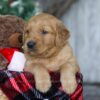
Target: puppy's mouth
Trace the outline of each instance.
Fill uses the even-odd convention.
[[[27,48],[26,52],[30,54],[32,53],[33,54],[37,53],[37,49],[35,48],[30,48],[32,49],[28,48]]]
[[[38,50],[32,51],[27,52],[28,55],[41,58],[46,58],[50,57],[55,54],[55,48],[48,48],[50,49],[45,49],[40,52]]]
[[[28,55],[35,56],[41,56],[41,55],[46,53],[47,49],[42,50],[36,49],[38,48],[29,49],[27,48],[26,52]]]

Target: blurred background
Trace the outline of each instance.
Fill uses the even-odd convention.
[[[9,14],[12,15],[16,15],[23,18],[23,19],[27,20],[32,16],[42,12],[47,12],[56,16],[63,21],[66,26],[69,30],[71,34],[70,40],[69,40],[72,47],[75,55],[81,68],[81,72],[83,73],[84,79],[84,100],[100,100],[100,12],[99,14],[100,8],[100,0],[0,0],[0,14],[3,15]]]

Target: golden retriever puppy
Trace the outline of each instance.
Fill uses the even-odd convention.
[[[69,34],[68,30],[65,27],[62,22],[55,17],[51,15],[43,13],[32,17],[28,22],[25,28],[25,33],[23,36],[23,40],[24,42],[23,47],[25,54],[27,60],[25,66],[25,71],[29,71],[30,72],[34,75],[36,83],[36,87],[39,91],[43,92],[47,92],[51,86],[51,82],[49,73],[47,72],[51,71],[55,72],[59,71],[61,76],[60,79],[63,88],[65,92],[66,92],[69,94],[73,93],[75,90],[77,86],[75,75],[79,70],[79,68],[75,58],[72,52],[72,50],[68,42]]]

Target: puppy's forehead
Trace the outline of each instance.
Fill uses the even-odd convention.
[[[56,27],[56,25],[54,21],[52,20],[43,20],[45,21],[41,20],[37,20],[35,21],[33,20],[29,23],[28,24],[27,28],[31,30],[35,29],[33,30],[40,29],[47,29],[49,31],[50,30],[54,30]]]
[[[29,20],[27,25],[27,29],[31,31],[38,31],[44,28],[47,28],[48,32],[49,30],[55,32],[57,29],[58,25],[61,25],[62,23],[60,20],[53,16],[48,14],[43,14],[45,13],[34,16]]]

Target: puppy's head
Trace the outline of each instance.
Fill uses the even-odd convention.
[[[24,39],[24,43],[23,47],[26,54],[27,53],[31,55],[37,56],[42,55],[40,56],[44,55],[43,56],[49,55],[57,51],[56,50],[55,48],[59,49],[60,48],[66,44],[66,40],[67,40],[69,36],[69,32],[68,31],[62,23],[61,21],[60,21],[55,17],[51,15],[42,13],[43,14],[40,14],[31,18],[28,22],[25,28],[25,33],[23,39]]]

